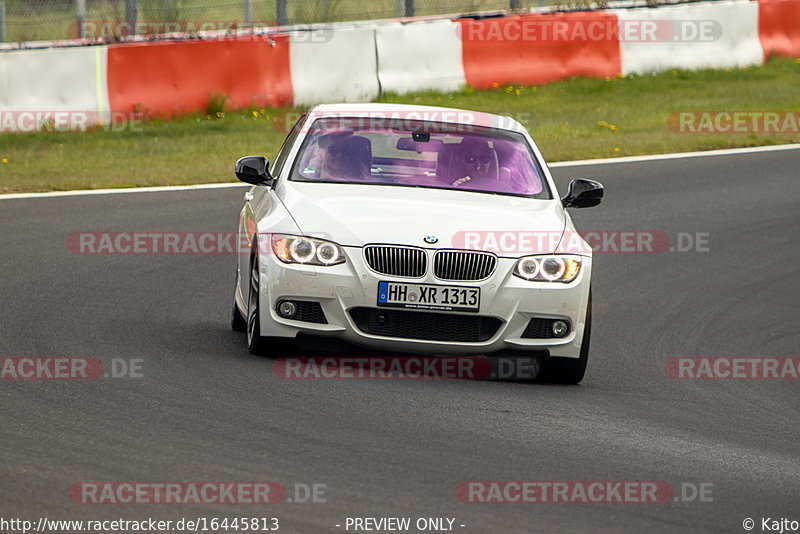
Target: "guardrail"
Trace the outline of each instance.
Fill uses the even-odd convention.
[[[415,17],[420,16],[454,17],[462,15],[487,14],[520,14],[543,9],[573,10],[578,9],[598,9],[665,4],[691,0],[291,0],[180,0],[4,0],[0,0],[0,42],[56,41],[87,38],[84,23],[126,25],[131,28],[143,26],[152,32],[165,25],[191,23],[198,25],[208,22],[216,25],[224,23],[240,26],[286,26],[290,24],[305,24]]]
[[[571,76],[613,76],[652,72],[674,68],[723,68],[762,64],[771,54],[800,57],[800,0],[766,0],[751,2],[737,0],[676,5],[668,7],[549,14],[535,13],[505,17],[389,21],[319,26],[281,31],[221,33],[202,36],[173,35],[173,40],[0,52],[0,70],[8,74],[0,82],[0,111],[81,111],[101,122],[135,113],[167,117],[206,110],[211,98],[225,99],[230,107],[309,105],[337,101],[369,101],[388,91],[400,93],[426,89],[453,91],[467,84],[481,89],[505,83],[540,84]]]

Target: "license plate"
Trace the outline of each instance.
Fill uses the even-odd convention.
[[[480,288],[472,287],[450,286],[401,283],[381,281],[378,286],[378,297],[377,302],[379,306],[395,307],[432,310],[478,312],[480,304]]]

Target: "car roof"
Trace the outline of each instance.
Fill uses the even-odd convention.
[[[470,124],[478,126],[497,128],[522,133],[528,132],[518,121],[510,117],[478,111],[444,107],[397,104],[369,103],[343,103],[339,104],[321,104],[309,109],[309,119],[324,116],[394,118],[406,120],[427,120],[438,122],[456,124]]]

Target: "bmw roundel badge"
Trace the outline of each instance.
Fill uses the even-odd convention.
[[[424,236],[424,241],[429,244],[433,244],[438,242],[438,238],[436,236],[430,235],[425,237]]]

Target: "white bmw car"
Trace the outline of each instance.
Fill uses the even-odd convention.
[[[604,198],[602,185],[591,180],[575,179],[560,199],[549,171],[529,132],[515,120],[496,115],[445,108],[375,104],[316,106],[296,122],[271,166],[264,156],[244,157],[236,163],[236,177],[251,184],[237,230],[250,246],[239,254],[232,320],[233,329],[247,332],[247,346],[252,353],[268,353],[277,341],[302,338],[328,344],[338,342],[394,352],[436,355],[487,355],[512,352],[537,357],[545,377],[558,382],[577,383],[583,379],[588,357],[591,317],[591,249],[578,235],[566,209],[594,206]]]

